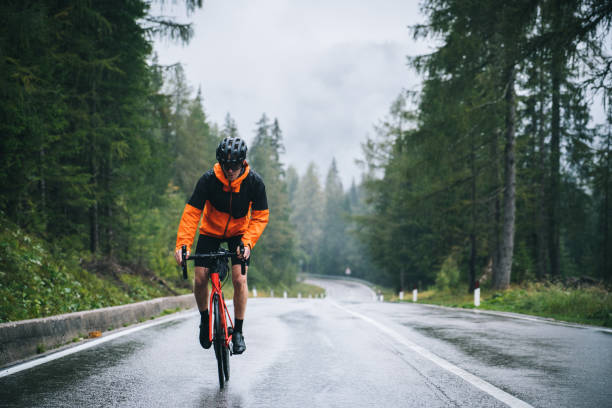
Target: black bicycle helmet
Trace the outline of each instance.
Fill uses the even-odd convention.
[[[246,143],[242,139],[238,138],[229,137],[222,140],[217,148],[216,152],[216,156],[217,160],[220,164],[229,163],[242,163],[246,159],[247,149]],[[228,161],[228,154],[230,158]]]

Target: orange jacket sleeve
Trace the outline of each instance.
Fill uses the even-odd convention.
[[[188,249],[192,246],[201,216],[202,210],[195,207],[189,204],[186,204],[183,214],[181,218],[177,234],[176,249],[180,249],[182,245],[186,245]]]
[[[249,245],[252,249],[263,232],[268,222],[269,216],[269,209],[263,210],[252,210],[251,217],[248,228],[246,232],[242,237],[242,241],[245,245]]]

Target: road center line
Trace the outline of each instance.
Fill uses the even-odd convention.
[[[500,401],[513,408],[534,408],[529,404],[521,400],[498,388],[484,380],[464,370],[445,360],[426,349],[406,339],[401,335],[395,331],[372,319],[366,316],[346,308],[331,300],[328,300],[331,304],[344,311],[369,323],[393,338],[393,339],[402,344],[423,357],[431,361],[440,367],[458,376],[469,383]]]
[[[194,311],[190,311],[175,314],[159,318],[147,323],[113,333],[85,343],[36,359],[20,364],[16,365],[0,371],[0,378],[14,374],[63,357],[75,353],[91,348],[126,335],[171,321],[188,318],[197,313]],[[225,302],[230,304],[231,302]]]

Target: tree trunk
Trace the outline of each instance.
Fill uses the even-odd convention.
[[[494,195],[489,202],[489,245],[489,257],[491,260],[491,276],[495,276],[498,272],[499,268],[499,228],[500,214],[499,195],[498,191],[499,187],[499,164],[497,146],[497,134],[495,134],[491,146],[491,157],[494,167],[492,173],[493,177],[493,181],[492,183]]]
[[[90,170],[92,179],[93,191],[93,202],[90,207],[90,251],[94,254],[98,252],[99,246],[99,218],[98,193],[98,168],[95,156],[95,150],[93,144],[90,148]]]
[[[536,194],[537,206],[536,222],[537,230],[537,239],[536,243],[537,249],[537,268],[536,275],[539,280],[548,274],[548,253],[547,222],[546,211],[547,205],[546,201],[547,197],[547,169],[545,165],[547,157],[546,151],[544,125],[544,113],[545,99],[543,93],[542,66],[539,67],[540,75],[539,85],[540,87],[540,94],[538,98],[539,107],[537,115],[537,143],[538,147],[537,174],[539,179],[536,185],[538,186]]]
[[[112,206],[109,204],[107,208],[107,238],[108,256],[112,258],[113,256],[114,233],[112,225],[112,216],[113,218]]]
[[[43,221],[44,227],[46,230],[48,218],[47,215],[47,192],[45,176],[44,168],[45,158],[45,150],[41,147],[39,151],[39,155],[40,161],[39,165],[40,171],[40,180],[41,202],[40,209]]]
[[[604,270],[602,271],[602,275],[607,281],[612,281],[612,266],[610,262],[608,250],[609,246],[609,185],[610,157],[610,143],[612,136],[609,131],[608,136],[606,150],[606,166],[603,186],[604,188],[603,219],[602,227],[603,229],[603,238],[602,263]]]
[[[490,154],[494,168],[492,172],[493,179],[492,184],[494,196],[492,198],[489,202],[489,211],[490,223],[488,243],[488,247],[489,257],[491,261],[491,276],[496,276],[499,270],[500,248],[499,232],[500,228],[500,220],[501,216],[500,211],[500,202],[498,190],[499,190],[500,181],[498,145],[498,136],[495,132],[491,145]]]
[[[90,208],[90,251],[95,254],[98,250],[99,244],[99,235],[98,212],[98,205],[95,201]]]
[[[105,190],[106,202],[106,218],[105,222],[106,226],[106,241],[107,255],[112,258],[113,256],[114,235],[113,224],[113,211],[112,204],[113,206],[112,175],[113,158],[112,153],[109,148],[108,157],[108,162],[104,169]]]
[[[549,212],[549,243],[550,271],[553,276],[560,276],[560,270],[559,218],[560,184],[560,94],[562,62],[562,50],[558,47],[553,47],[552,52],[551,70],[552,82],[552,100],[551,147]],[[553,17],[553,29],[559,25],[559,12],[555,11]]]
[[[515,217],[515,159],[514,155],[515,145],[515,95],[514,91],[515,73],[515,67],[511,66],[507,75],[507,86],[505,98],[506,106],[506,118],[504,162],[505,168],[503,203],[504,210],[501,240],[501,252],[499,273],[494,275],[493,286],[496,289],[504,289],[508,288],[510,281],[513,256]]]
[[[90,208],[90,251],[95,254],[99,249],[99,207],[98,180],[99,166],[96,154],[96,135],[94,127],[90,121],[90,130],[91,134],[90,147],[90,167],[93,189],[93,203]],[[91,87],[92,91],[91,108],[91,118],[95,118],[96,108],[96,83],[93,79]]]
[[[472,139],[470,156],[472,177],[471,180],[471,221],[470,244],[471,248],[470,252],[469,273],[469,283],[468,292],[472,293],[475,288],[476,274],[476,181],[475,158],[475,148],[472,134]]]

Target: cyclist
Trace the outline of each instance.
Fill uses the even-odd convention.
[[[240,354],[244,352],[246,347],[242,331],[248,295],[248,291],[246,275],[241,274],[240,260],[249,264],[253,247],[267,225],[269,214],[264,182],[261,177],[250,169],[246,159],[247,147],[245,142],[239,138],[230,137],[222,140],[216,150],[217,164],[200,178],[191,197],[185,207],[178,230],[176,244],[175,258],[179,265],[182,259],[181,246],[186,245],[189,249],[193,243],[198,224],[202,218],[196,252],[203,253],[216,251],[222,242],[227,242],[230,251],[237,253],[232,259],[232,280],[234,288],[234,312],[233,353]],[[195,282],[194,293],[201,316],[199,339],[201,346],[206,349],[210,348],[208,305],[208,272],[212,265],[210,260],[195,260]],[[240,250],[241,243],[244,248],[244,255]]]

